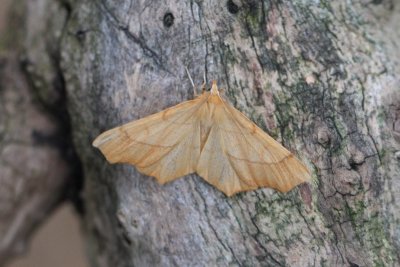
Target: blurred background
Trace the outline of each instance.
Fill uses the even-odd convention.
[[[26,249],[26,253],[20,257],[9,263],[6,267],[72,267],[84,267],[88,266],[85,256],[84,248],[78,219],[74,211],[72,205],[66,204],[57,209],[54,213],[38,230],[33,236],[31,241]],[[0,39],[4,32],[6,25],[6,16],[7,10],[12,0],[0,0]]]
[[[78,220],[71,205],[64,204],[42,225],[34,235],[26,251],[26,255],[16,259],[5,267],[84,267],[88,266],[86,261],[82,237],[81,237]]]

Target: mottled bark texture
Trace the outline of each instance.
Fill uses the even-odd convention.
[[[395,266],[399,260],[400,236],[399,220],[400,216],[400,90],[399,43],[400,3],[393,1],[313,1],[309,0],[281,1],[107,1],[82,1],[20,0],[20,10],[25,10],[23,33],[20,38],[30,70],[26,73],[34,88],[45,101],[55,92],[52,76],[58,69],[58,81],[65,85],[67,109],[70,115],[74,146],[82,163],[85,181],[84,194],[85,213],[82,217],[87,239],[88,252],[93,266],[379,266]],[[107,164],[101,154],[91,146],[92,140],[104,130],[147,115],[193,97],[193,91],[185,71],[186,66],[195,82],[201,84],[204,72],[208,80],[217,79],[229,101],[301,158],[313,172],[315,182],[284,194],[265,188],[227,198],[194,174],[163,186],[158,185],[155,180],[140,174],[132,166]]]

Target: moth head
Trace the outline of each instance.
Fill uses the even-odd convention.
[[[217,81],[215,80],[213,80],[212,84],[211,91],[210,91],[212,95],[219,95],[219,91],[217,85]]]

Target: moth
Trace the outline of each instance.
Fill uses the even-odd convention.
[[[242,191],[252,190],[262,187],[269,187],[286,193],[299,184],[310,180],[311,176],[306,166],[291,153],[251,121],[243,114],[221,98],[216,81],[213,81],[211,91],[205,91],[193,100],[186,101],[157,113],[112,129],[101,134],[94,140],[93,145],[101,150],[109,163],[129,163],[135,166],[141,173],[155,177],[161,185],[191,173],[196,173],[209,183],[229,196]]]

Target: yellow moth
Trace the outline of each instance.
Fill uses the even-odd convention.
[[[160,112],[107,131],[98,136],[93,142],[93,146],[98,147],[110,163],[131,163],[142,173],[154,177],[162,184],[169,182],[179,177],[195,172],[209,183],[229,196],[238,192],[256,189],[260,187],[270,187],[283,192],[289,191],[297,185],[310,180],[310,174],[307,168],[291,153],[252,122],[240,112],[221,98],[215,80],[209,92],[205,91],[195,99],[181,103]]]

